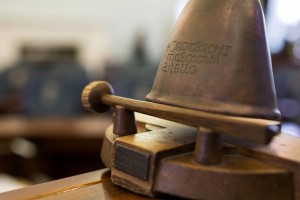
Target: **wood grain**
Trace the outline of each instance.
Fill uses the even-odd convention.
[[[123,106],[116,106],[115,110],[114,121],[113,133],[119,136],[124,136],[133,134],[137,133],[137,129],[134,112],[130,110],[125,109]]]
[[[112,181],[116,184],[126,188],[134,192],[150,196],[156,195],[153,189],[158,162],[163,158],[181,153],[193,151],[196,139],[197,133],[197,129],[181,124],[173,123],[171,129],[167,128],[160,128],[162,129],[146,132],[144,132],[132,135],[121,137],[116,138],[113,151],[115,160],[113,160],[112,169]],[[148,170],[146,171],[149,175],[149,179],[143,180],[135,175],[128,172],[126,168],[122,169],[116,167],[116,160],[117,154],[116,148],[117,146],[127,147],[132,153],[144,154],[149,155],[149,159],[148,168],[146,169],[145,168],[139,169],[131,166],[131,162],[133,162],[134,158],[130,156],[126,157],[129,168],[130,170]]]
[[[56,200],[61,199],[80,200],[84,199],[89,200],[96,200],[100,199],[107,200],[118,200],[122,199],[135,200],[140,200],[149,199],[149,198],[137,195],[119,187],[115,186],[110,180],[110,172],[106,169],[96,171],[63,179],[50,182],[38,185],[31,186],[26,188],[15,190],[3,193],[0,193],[0,200],[34,200],[38,199],[47,200]]]
[[[104,94],[98,101],[105,104],[113,106],[124,106],[126,109],[157,117],[192,126],[197,127],[203,126],[207,128],[210,128],[217,132],[226,134],[232,137],[247,141],[254,143],[258,143],[265,144],[269,143],[274,135],[279,131],[280,122],[262,119],[247,118],[241,117],[236,117],[217,114],[205,112],[178,107],[161,104],[130,99],[112,95]]]
[[[104,164],[107,168],[112,169],[113,165],[114,153],[114,143],[115,141],[119,136],[113,133],[113,124],[111,124],[106,130],[105,135],[103,141],[101,152],[101,158]],[[156,121],[159,121],[162,123],[165,123],[164,126],[170,123],[171,124],[175,124],[172,122],[161,121],[157,118],[155,119],[154,117],[138,114],[138,117],[143,120],[136,122],[137,128],[138,133],[147,132],[146,125],[148,125],[140,121],[147,121],[149,120],[153,122],[154,123],[156,123]],[[154,125],[156,129],[161,129],[162,127],[158,128]]]
[[[300,145],[300,138],[295,137],[284,133],[281,134],[274,138],[270,144],[266,146],[241,146],[239,145],[237,149],[240,154],[271,164],[275,166],[281,167],[286,169],[293,173],[294,180],[295,194],[295,199],[300,200],[300,149],[299,151]]]
[[[300,153],[299,149],[300,145],[300,138],[281,133],[273,139],[269,145],[248,145],[237,142],[235,143],[230,140],[225,140],[222,142],[228,142],[235,145],[231,147],[233,148],[226,149],[226,152],[231,152],[246,156],[246,157],[254,159],[288,171],[292,174],[293,178],[293,186],[290,187],[290,189],[295,189],[294,193],[293,193],[296,200],[300,200]],[[176,125],[176,123],[164,120],[160,120],[159,118],[151,117],[141,114],[137,114],[136,117],[138,122],[148,123],[155,127],[154,130],[158,131],[160,126],[162,130],[163,129],[168,130],[175,132],[179,130],[178,127],[179,124]],[[128,143],[135,143],[134,146],[141,148],[151,148],[150,143],[140,141],[137,136],[129,136],[133,139],[127,140]],[[196,131],[192,127],[190,127],[191,131]],[[282,182],[283,186],[288,183]],[[194,174],[190,176],[195,177]],[[155,148],[156,143],[153,147]],[[165,171],[168,173],[168,170]]]
[[[225,139],[223,142],[229,143],[234,145],[234,151],[236,151],[240,154],[269,164],[289,170],[293,174],[295,194],[295,199],[300,200],[300,146],[300,138],[285,133],[281,133],[274,137],[270,144],[266,145],[252,145],[244,144],[239,141],[234,141],[230,139],[229,140]],[[163,127],[167,127],[171,128],[173,125],[171,122],[163,120],[161,121],[157,118],[153,118],[146,115],[138,114],[136,117],[138,121],[142,121],[146,123],[150,123],[154,125]]]
[[[223,146],[221,140],[220,134],[216,133],[215,133],[210,129],[203,128],[199,128],[198,130],[198,134],[196,142],[196,144],[194,152],[194,160],[200,164],[209,165],[213,165],[220,164],[222,163],[223,155]]]
[[[121,106],[128,110],[142,113],[188,125],[196,127],[201,127],[201,126],[212,129],[219,133],[224,133],[230,136],[254,143],[260,143],[265,144],[269,143],[274,135],[280,131],[280,122],[262,119],[254,118],[236,117],[227,115],[223,115],[209,112],[205,112],[198,110],[194,110],[181,107],[168,105],[125,98],[113,95],[113,90],[110,84],[104,81],[91,82],[82,92],[82,101],[85,108],[91,110],[98,112],[104,112],[111,106],[118,107],[116,106]]]
[[[160,163],[155,183],[155,191],[174,195],[190,199],[221,200],[243,199],[244,200],[294,200],[293,181],[292,174],[285,170],[257,161],[253,159],[237,155],[228,155],[224,156],[223,164],[212,166],[202,165],[195,162],[191,153],[163,159]]]
[[[98,139],[102,137],[105,130],[113,120],[106,115],[101,116],[86,116],[75,118],[65,118],[61,119],[57,118],[26,118],[18,116],[12,116],[0,117],[0,138],[24,137],[37,138],[75,138],[93,138]]]

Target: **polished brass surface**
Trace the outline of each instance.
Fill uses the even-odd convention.
[[[181,15],[174,29],[173,33],[162,58],[151,93],[146,97],[149,101],[211,112],[240,116],[271,119],[280,119],[280,113],[277,108],[270,56],[268,44],[266,38],[264,18],[261,6],[258,0],[190,0]]]

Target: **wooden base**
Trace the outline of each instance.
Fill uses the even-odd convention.
[[[160,163],[155,183],[154,190],[155,191],[191,199],[218,200],[230,200],[234,199],[253,200],[294,200],[293,181],[292,174],[286,170],[274,167],[270,165],[245,157],[237,155],[227,155],[223,157],[223,164],[212,166],[202,165],[194,161],[192,153],[191,153],[164,159]]]
[[[299,182],[300,172],[300,155],[297,150],[300,145],[300,139],[285,134],[281,134],[274,139],[270,145],[266,146],[232,146],[225,148],[225,155],[221,164],[205,166],[196,162],[193,157],[194,143],[196,141],[197,129],[167,121],[161,121],[156,118],[150,118],[138,115],[136,117],[139,123],[138,128],[139,133],[133,135],[116,138],[112,132],[112,128],[107,129],[106,136],[106,140],[109,144],[109,148],[105,149],[109,156],[102,156],[104,163],[108,160],[112,171],[112,180],[115,184],[119,185],[136,193],[152,196],[160,193],[164,193],[189,198],[218,199],[252,199],[277,200],[293,199],[300,200],[300,186]],[[140,132],[146,130],[147,126],[149,132]],[[143,166],[138,163],[148,163]],[[186,144],[190,148],[183,148]],[[137,162],[132,162],[136,158]]]
[[[173,126],[177,131],[168,130],[168,128],[163,128],[159,130],[155,130],[117,138],[116,137],[114,144],[114,149],[112,173],[112,182],[137,193],[150,196],[155,196],[155,191],[152,190],[155,182],[155,176],[158,164],[161,159],[167,157],[180,153],[193,151],[197,134],[197,129],[186,126],[179,125],[174,123]]]

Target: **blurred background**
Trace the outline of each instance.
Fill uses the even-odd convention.
[[[82,108],[80,99],[82,88],[92,80],[106,80],[110,82],[118,95],[138,99],[144,99],[145,95],[150,91],[160,59],[175,23],[187,0],[153,0],[149,1],[129,0],[118,1],[90,0],[26,0],[0,0],[0,192],[16,188],[104,168],[99,156],[102,138],[106,127],[111,123],[111,117],[105,114],[97,115],[85,112]],[[273,62],[274,75],[279,107],[284,121],[283,131],[300,136],[300,110],[300,0],[261,0],[265,11],[267,29]]]

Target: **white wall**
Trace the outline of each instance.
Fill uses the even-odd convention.
[[[132,53],[133,41],[139,30],[147,34],[147,48],[149,55],[152,60],[159,60],[167,40],[174,24],[175,11],[175,7],[180,0],[117,0],[25,0],[0,0],[0,68],[17,60],[18,56],[19,47],[25,44],[45,45],[49,46],[58,44],[62,45],[74,44],[80,48],[80,61],[84,63],[90,69],[98,67],[109,59],[115,62],[123,62],[129,60]]]

